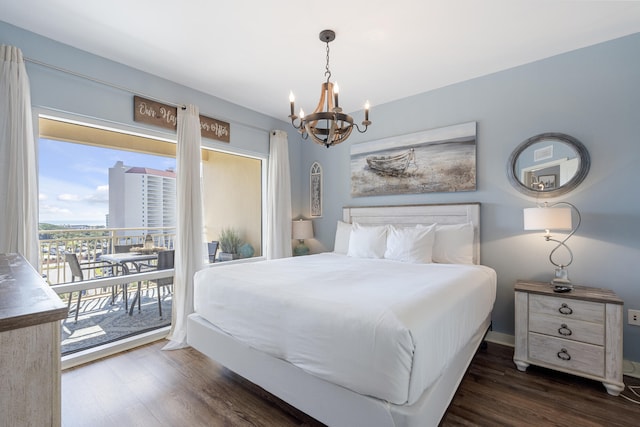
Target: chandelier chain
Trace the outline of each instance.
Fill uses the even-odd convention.
[[[331,73],[329,67],[329,53],[330,49],[329,45],[329,41],[327,41],[326,44],[326,69],[325,73],[324,73],[327,78],[327,83],[329,83],[331,75]]]

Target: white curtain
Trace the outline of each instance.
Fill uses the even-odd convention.
[[[201,174],[201,139],[199,114],[197,106],[189,105],[186,109],[178,108],[177,123],[177,153],[176,157],[177,177],[177,224],[175,244],[175,267],[173,305],[172,314],[172,328],[168,338],[170,342],[162,349],[171,350],[186,347],[187,330],[186,326],[187,316],[194,312],[193,289],[193,278],[195,273],[203,267],[204,262],[203,231],[203,212]]]
[[[35,143],[33,133],[30,91],[29,82],[21,50],[16,47],[1,45],[0,50],[0,253],[16,252],[22,254],[31,265],[38,269],[38,199]]]
[[[274,259],[292,256],[291,240],[292,236],[291,231],[292,227],[290,167],[288,148],[288,140],[286,132],[279,130],[275,130],[270,133],[270,151],[268,169],[267,196],[267,231],[266,254],[267,259]]]

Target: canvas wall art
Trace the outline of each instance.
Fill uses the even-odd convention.
[[[422,193],[476,191],[476,122],[469,122],[405,135],[352,145],[350,154],[351,166],[351,197],[377,196],[382,195]]]

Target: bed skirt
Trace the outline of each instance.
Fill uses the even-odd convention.
[[[455,357],[450,360],[443,373],[430,388],[426,390],[413,405],[396,405],[377,399],[359,394],[311,375],[290,363],[257,350],[235,339],[195,313],[189,316],[187,324],[188,331],[187,338],[188,344],[205,355],[309,415],[330,426],[341,427],[369,426],[374,427],[414,427],[437,426],[451,401],[490,325],[490,316],[479,326],[470,340]]]

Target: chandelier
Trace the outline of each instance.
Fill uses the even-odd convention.
[[[369,102],[365,103],[365,119],[362,123],[365,129],[361,130],[350,115],[343,113],[338,101],[339,89],[338,84],[330,81],[331,73],[329,67],[329,43],[335,39],[335,32],[331,30],[323,30],[319,35],[319,39],[326,44],[326,82],[322,83],[319,103],[313,113],[306,116],[301,108],[298,117],[294,112],[294,96],[292,91],[289,96],[291,112],[289,117],[293,126],[302,134],[302,138],[307,139],[310,135],[314,142],[329,147],[344,142],[350,135],[354,127],[361,133],[365,132],[370,124],[369,117]]]

